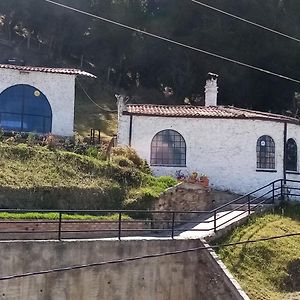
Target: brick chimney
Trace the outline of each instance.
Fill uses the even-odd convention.
[[[208,72],[205,88],[205,106],[217,106],[217,99],[218,89],[217,82],[218,76],[217,74],[209,73]]]

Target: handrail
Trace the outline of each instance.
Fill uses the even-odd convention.
[[[177,227],[178,225],[189,224],[190,227],[194,224],[213,224],[200,228],[187,229],[193,231],[205,232],[214,230],[216,232],[219,228],[243,215],[249,215],[264,203],[272,203],[277,198],[281,196],[291,196],[300,197],[300,195],[292,193],[300,189],[294,185],[289,188],[288,183],[295,183],[300,184],[300,180],[291,180],[287,179],[285,184],[283,179],[278,179],[253,191],[230,201],[209,211],[193,210],[194,211],[174,210],[128,210],[124,209],[118,210],[109,209],[101,210],[94,210],[52,209],[5,209],[1,208],[0,212],[17,213],[56,213],[59,218],[52,220],[43,219],[27,220],[0,220],[0,225],[5,226],[0,229],[0,240],[2,235],[6,236],[10,234],[18,234],[32,237],[35,234],[36,239],[40,239],[42,234],[52,234],[51,238],[56,235],[55,239],[61,240],[66,233],[69,237],[72,233],[76,234],[81,233],[75,238],[84,238],[86,233],[94,234],[102,232],[108,234],[115,232],[118,239],[121,240],[123,232],[157,232],[155,233],[164,232],[173,239],[176,232],[186,231]],[[109,214],[116,214],[117,218],[113,220],[89,219],[84,220],[64,219],[65,214],[91,214],[95,216]],[[128,214],[132,216],[136,213],[139,214],[149,214],[141,219],[123,219],[124,215]],[[188,216],[196,215],[202,219],[196,220],[189,220]],[[7,223],[14,224],[10,232],[6,225]],[[30,224],[35,224],[32,230],[29,230],[23,226],[30,226]],[[237,204],[237,207],[223,210],[233,204]],[[235,211],[240,212],[229,217],[227,217]],[[154,219],[153,215],[162,216],[161,218]],[[255,194],[262,191],[259,196],[255,196]],[[144,224],[142,228],[137,223]],[[100,227],[102,223],[104,227]]]
[[[212,211],[221,209],[229,205],[234,203],[247,197],[253,195],[253,194],[258,192],[265,188],[274,184],[278,182],[282,181],[282,179],[277,179],[279,180],[276,180],[256,190],[244,195],[232,200],[233,201],[231,201],[216,208]],[[300,184],[300,181],[299,182]]]

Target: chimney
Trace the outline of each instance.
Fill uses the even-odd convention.
[[[209,73],[208,72],[205,88],[205,106],[217,106],[217,99],[218,89],[217,82],[218,76],[217,74]]]
[[[125,104],[126,104],[124,100],[125,100],[126,97],[123,95],[121,95],[115,94],[115,98],[117,99],[117,103],[118,115],[118,121],[119,121],[122,115],[123,111],[125,108]]]

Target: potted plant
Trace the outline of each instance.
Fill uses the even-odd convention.
[[[207,176],[208,175],[202,174],[200,176],[200,182],[203,187],[208,187],[209,185],[209,180]]]

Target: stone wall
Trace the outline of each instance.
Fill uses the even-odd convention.
[[[181,183],[167,190],[161,195],[159,199],[155,201],[153,205],[153,209],[159,211],[178,211],[180,212],[175,214],[175,221],[184,220],[189,220],[200,215],[197,213],[186,213],[184,212],[199,211],[210,211],[213,207],[213,203],[212,192],[210,188],[203,187],[199,184],[185,183]],[[153,214],[152,216],[154,220],[169,220],[161,224],[160,223],[160,227],[166,228],[171,226],[172,218],[172,213],[161,213],[157,214]]]
[[[14,279],[0,282],[1,299],[17,300],[21,299],[32,300],[97,300],[181,300],[197,300],[201,299],[210,300],[229,300],[244,299],[228,277],[208,252],[202,250],[158,257],[152,257],[119,263],[91,267],[47,274]],[[77,241],[73,240],[62,242],[49,241],[7,242],[0,242],[1,255],[0,260],[0,276],[10,275],[52,269],[63,267],[101,262],[182,250],[204,246],[200,240],[156,240],[100,241],[95,240]]]

